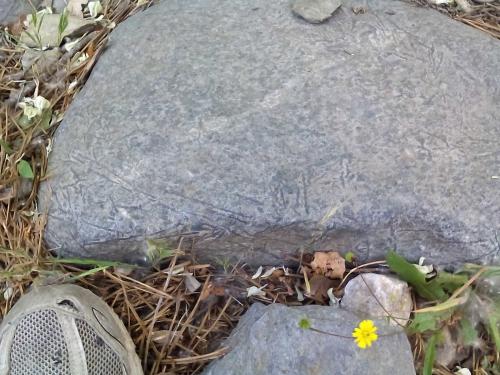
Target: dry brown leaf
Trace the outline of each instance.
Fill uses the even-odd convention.
[[[310,297],[316,300],[323,301],[328,298],[328,289],[332,288],[334,284],[334,281],[320,274],[316,274],[311,278],[310,283],[311,286]]]
[[[28,15],[22,15],[14,22],[8,25],[9,32],[13,35],[16,36],[20,36],[20,35],[24,30],[24,24],[26,20],[27,16]]]
[[[311,262],[311,266],[315,272],[325,276],[332,279],[341,279],[345,272],[345,259],[337,252],[315,252],[313,261]]]
[[[271,276],[276,271],[276,267],[271,267],[267,269],[261,276],[261,278],[267,278]]]
[[[294,288],[293,290],[294,283],[293,279],[289,277],[283,276],[279,276],[278,279],[281,284],[287,289],[287,294],[291,296],[294,295]]]
[[[225,288],[222,286],[214,284],[210,282],[207,286],[207,287],[203,289],[199,297],[200,301],[204,301],[206,299],[211,296],[218,296],[216,297],[224,296],[226,293]]]

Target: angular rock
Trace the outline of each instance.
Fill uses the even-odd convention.
[[[353,330],[359,323],[359,318],[346,310],[331,307],[317,306],[309,306],[294,308],[273,304],[266,307],[261,304],[254,304],[244,316],[230,338],[224,345],[232,349],[224,358],[215,361],[205,370],[204,375],[263,375],[272,374],[303,375],[332,374],[355,375],[362,374],[385,375],[393,373],[400,375],[411,375],[415,374],[411,349],[407,337],[400,329],[388,326],[381,322],[376,322],[380,335],[388,334],[391,336],[382,336],[368,349],[363,350],[357,347],[353,339],[336,337],[299,328],[297,322],[306,315],[314,328],[341,335],[350,336]]]
[[[292,6],[292,11],[298,16],[303,18],[307,21],[311,23],[321,23],[331,17],[335,10],[337,10],[343,3],[339,0],[295,0]]]
[[[359,275],[348,282],[345,288],[341,304],[344,308],[364,314],[364,316],[374,318],[385,318],[391,315],[390,324],[395,325],[406,325],[409,319],[412,309],[413,304],[409,288],[407,283],[399,279],[390,276],[371,273]]]
[[[40,212],[49,211],[46,240],[63,255],[141,261],[148,238],[165,238],[174,243],[180,235],[193,239],[195,256],[259,263],[283,263],[283,257],[300,249],[333,249],[343,252],[353,250],[361,260],[383,256],[389,247],[412,260],[424,255],[432,264],[490,260],[499,252],[500,212],[500,180],[490,178],[499,174],[500,52],[498,41],[479,31],[448,18],[433,10],[393,0],[364,2],[349,0],[334,14],[335,21],[311,26],[290,13],[288,0],[171,0],[162,2],[118,26],[84,89],[78,94],[57,133],[49,164],[49,177],[41,189]],[[356,15],[349,9],[362,3],[367,13]]]

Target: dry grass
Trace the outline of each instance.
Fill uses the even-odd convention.
[[[219,345],[235,326],[241,313],[245,311],[246,306],[231,296],[225,294],[218,296],[213,293],[213,275],[208,265],[194,265],[187,261],[180,261],[175,256],[164,269],[145,273],[140,271],[128,276],[115,270],[103,271],[89,277],[82,278],[79,283],[103,298],[116,312],[121,317],[135,342],[138,354],[142,360],[145,374],[196,374],[210,361],[226,353],[226,349]],[[187,290],[183,275],[177,274],[180,270],[193,274],[202,285],[200,289],[194,293]],[[71,272],[81,272],[72,267]]]
[[[1,278],[4,284],[2,291],[7,290],[10,295],[7,300],[0,300],[0,316],[5,316],[13,303],[33,285],[44,285],[74,282],[92,291],[106,301],[121,318],[131,335],[143,364],[145,374],[197,374],[209,361],[224,355],[226,350],[220,343],[232,330],[236,324],[240,315],[246,310],[248,304],[237,301],[244,295],[244,288],[238,288],[233,275],[223,273],[215,278],[209,265],[193,265],[190,261],[179,259],[177,255],[170,258],[168,262],[152,269],[128,268],[124,266],[113,266],[104,262],[86,266],[62,263],[58,260],[50,257],[38,257],[37,261],[22,252],[13,252],[5,249],[2,253],[2,260],[8,257],[10,263],[5,263],[5,269],[9,274]],[[195,293],[187,288],[185,278],[187,273],[191,274],[202,284]],[[227,284],[232,284],[231,288],[223,287]]]
[[[454,18],[468,25],[487,33],[500,40],[500,1],[495,1],[474,7],[472,12],[470,14],[458,13],[453,15]]]
[[[224,354],[225,349],[218,345],[231,331],[246,308],[245,288],[251,285],[261,286],[242,269],[236,267],[216,275],[208,265],[197,265],[177,255],[152,270],[135,269],[129,274],[119,267],[107,266],[98,267],[62,264],[54,260],[43,244],[44,215],[37,212],[36,200],[39,183],[44,177],[52,138],[60,119],[44,130],[38,124],[25,128],[18,122],[22,112],[15,104],[22,98],[37,93],[50,101],[53,112],[64,113],[105,47],[110,30],[104,27],[89,33],[73,52],[64,52],[58,62],[42,69],[23,71],[21,61],[24,51],[13,38],[5,33],[0,34],[0,137],[12,150],[0,145],[0,298],[0,317],[4,317],[15,301],[33,285],[66,282],[75,282],[90,289],[110,304],[125,323],[137,347],[146,374],[194,374],[200,372],[207,362]],[[500,38],[499,17],[499,1],[477,7],[474,14],[464,15],[450,9],[441,8],[458,20]],[[289,304],[300,304],[295,295],[294,286],[304,283],[302,273],[292,273],[284,278],[282,274],[268,284],[263,302],[277,302]],[[137,7],[136,0],[109,0],[105,8],[105,18],[117,24],[136,12],[148,7],[150,3]],[[17,167],[19,160],[27,160],[35,174],[32,180],[19,177]],[[187,290],[184,273],[192,273],[202,285],[195,293]],[[86,52],[90,57],[83,65],[75,66],[69,63],[77,52]],[[420,361],[424,350],[422,337],[413,337],[416,359]],[[474,361],[475,374],[482,374],[479,354]],[[319,299],[307,303],[325,303]],[[437,369],[436,373],[449,374],[443,370]],[[76,82],[76,87],[70,88],[71,82]]]
[[[481,4],[475,3],[471,0],[470,12],[464,12],[455,5],[434,5],[431,0],[409,0],[422,6],[429,6],[457,20],[484,32],[500,40],[500,0],[494,0]]]

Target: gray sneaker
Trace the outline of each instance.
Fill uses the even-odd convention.
[[[38,288],[22,297],[7,315],[0,326],[0,375],[139,375],[143,374],[134,345],[122,322],[107,304],[91,292],[75,285],[58,285]]]

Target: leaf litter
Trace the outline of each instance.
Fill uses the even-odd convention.
[[[109,32],[121,21],[152,4],[149,0],[130,1],[126,0],[91,1],[69,0],[66,11],[45,8],[23,17],[0,33],[0,121],[2,125],[0,137],[0,219],[0,316],[4,316],[19,297],[32,286],[71,282],[84,286],[103,298],[124,321],[136,345],[147,374],[198,374],[208,362],[227,353],[223,343],[251,301],[283,303],[289,305],[326,304],[334,305],[341,302],[343,288],[350,278],[365,272],[395,273],[410,284],[415,292],[415,310],[409,327],[417,364],[426,374],[433,370],[435,374],[499,373],[500,268],[467,265],[457,273],[448,273],[423,264],[413,265],[390,253],[386,261],[359,263],[354,252],[348,252],[343,258],[338,252],[326,250],[291,260],[295,267],[259,267],[255,273],[242,265],[223,272],[208,265],[193,264],[180,250],[173,250],[159,240],[148,240],[148,255],[155,266],[151,269],[113,262],[91,260],[54,258],[43,243],[44,216],[36,208],[36,194],[40,181],[44,178],[53,135],[74,95],[84,83],[93,66],[105,47]],[[496,1],[473,10],[484,15],[483,19],[455,12],[453,17],[498,37],[498,31],[492,23],[498,13]]]

